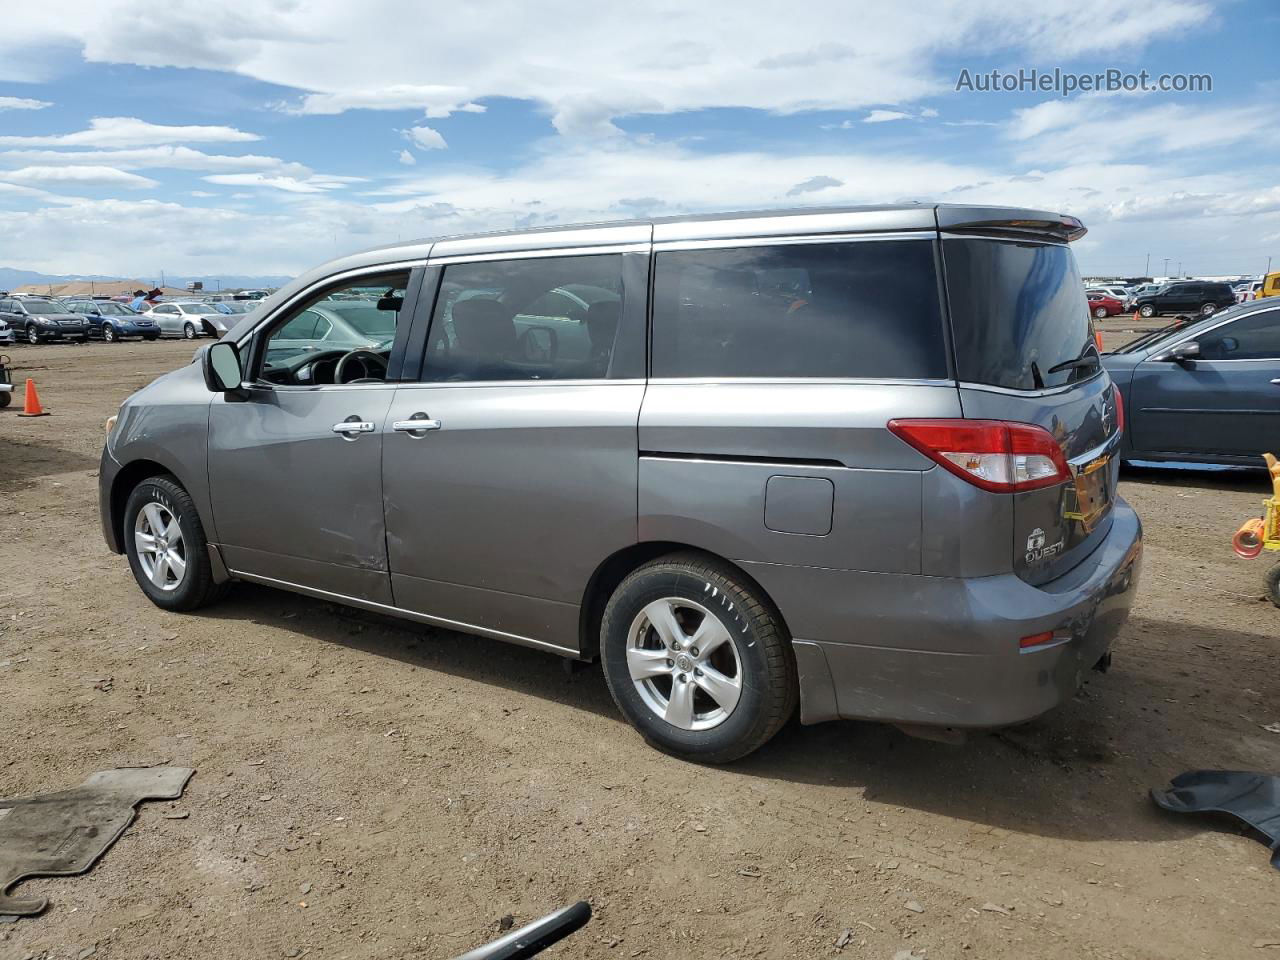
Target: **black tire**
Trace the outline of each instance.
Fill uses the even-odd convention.
[[[1280,563],[1275,563],[1267,572],[1264,577],[1268,597],[1276,607],[1280,607]]]
[[[156,476],[143,481],[131,492],[126,502],[123,519],[123,537],[131,569],[139,586],[152,602],[161,608],[173,611],[191,611],[221,599],[229,585],[214,583],[207,542],[198,514],[189,495],[172,477]],[[141,514],[147,506],[154,504],[160,506],[172,519],[176,519],[180,531],[185,569],[179,582],[170,590],[157,585],[147,573],[140,557],[135,532]]]
[[[152,335],[146,335],[144,339],[148,342],[153,342],[159,339],[159,334],[154,334]]]
[[[183,334],[186,339],[191,340],[196,339],[199,335],[194,325],[190,322],[185,322],[183,329]]]
[[[0,408],[5,408],[10,405],[12,396],[11,392],[7,391],[0,391]]]
[[[1094,310],[1094,314],[1093,314],[1096,319],[1105,319],[1108,315],[1107,309],[1103,307],[1099,307]]]
[[[28,324],[25,329],[28,344],[33,345],[39,345],[42,341],[36,324]]]
[[[109,343],[116,342],[118,338],[114,326],[108,322],[104,322],[101,326],[101,336],[103,341]]]
[[[1144,318],[1150,318],[1156,315],[1155,307],[1150,304],[1144,304],[1138,308],[1139,315]]]
[[[1207,317],[1216,312],[1218,306],[1214,303],[1203,303],[1199,310],[1199,315],[1202,317]]]
[[[794,714],[798,700],[797,672],[789,636],[775,606],[739,573],[726,564],[698,553],[681,553],[659,558],[635,570],[616,588],[605,609],[601,626],[601,656],[606,683],[621,713],[651,746],[680,758],[703,763],[727,763],[751,753],[772,738]],[[663,600],[690,601],[718,619],[732,642],[721,645],[713,656],[728,656],[737,674],[739,693],[735,706],[710,729],[686,729],[665,720],[632,680],[627,654],[633,631],[650,637],[647,642],[660,644],[652,627],[643,627],[642,612],[648,604]],[[692,675],[705,676],[677,659],[664,661],[672,673],[653,679],[654,684],[669,684],[669,702],[678,682],[691,682],[690,703],[702,702],[710,714],[720,705],[707,694],[703,681],[693,681]],[[696,648],[688,644],[681,652],[697,654]],[[663,655],[661,644],[647,652]]]

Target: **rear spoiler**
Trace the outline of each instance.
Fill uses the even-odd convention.
[[[952,233],[981,233],[1017,238],[1047,240],[1060,243],[1078,240],[1086,234],[1087,230],[1079,219],[1067,215],[1026,209],[985,206],[939,205],[935,210],[939,232]]]

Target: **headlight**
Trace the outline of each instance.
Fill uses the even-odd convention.
[[[36,320],[37,324],[44,325],[50,325],[54,322],[45,317],[37,317]]]
[[[114,415],[106,419],[105,424],[105,431],[108,437],[113,431],[118,419],[118,415]]]

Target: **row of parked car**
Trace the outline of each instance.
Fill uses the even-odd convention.
[[[178,300],[149,303],[143,311],[134,310],[129,304],[109,299],[62,299],[34,296],[2,296],[0,300],[0,344],[21,341],[33,344],[51,341],[100,339],[108,343],[130,338],[155,340],[163,336],[178,336],[190,339],[206,336],[221,337],[241,316],[258,306],[258,300],[203,301]]]
[[[1280,273],[1254,283],[1233,286],[1225,282],[1190,280],[1160,284],[1150,283],[1133,286],[1115,285],[1094,285],[1086,289],[1090,312],[1097,320],[1122,313],[1136,313],[1145,319],[1164,314],[1194,314],[1205,318],[1220,310],[1248,300],[1280,295]],[[1277,282],[1269,286],[1267,281],[1274,276]]]

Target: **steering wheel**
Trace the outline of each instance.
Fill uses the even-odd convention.
[[[362,348],[349,351],[339,359],[334,370],[333,378],[335,384],[344,384],[362,382],[383,382],[388,368],[387,360],[372,350]],[[346,375],[349,369],[356,364],[360,366],[360,375],[347,380]]]

